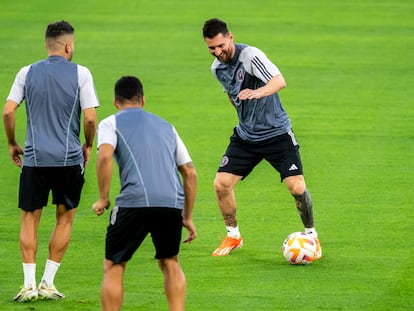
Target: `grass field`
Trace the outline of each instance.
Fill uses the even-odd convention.
[[[414,64],[414,4],[411,0],[313,1],[206,1],[190,0],[160,1],[90,0],[61,2],[0,0],[0,98],[5,100],[16,73],[22,66],[44,58],[43,35],[47,23],[62,19],[70,21],[76,29],[76,51],[73,61],[88,66],[93,74],[101,105],[98,111],[100,119],[114,112],[112,104],[113,84],[123,74],[139,75],[144,84],[147,110],[164,117],[175,125],[190,151],[199,174],[199,189],[194,220],[200,236],[190,245],[183,245],[180,257],[188,281],[187,311],[231,310],[414,310],[413,228],[414,136],[413,80]],[[212,186],[215,171],[236,121],[235,113],[208,69],[212,61],[201,36],[202,23],[210,17],[219,17],[227,21],[236,41],[258,46],[276,63],[284,75],[288,85],[280,94],[285,107],[290,115],[300,144],[306,179],[314,201],[316,223],[324,253],[322,260],[307,266],[290,266],[281,255],[281,243],[289,233],[303,229],[293,201],[276,174],[267,163],[261,163],[251,175],[236,188],[240,226],[246,245],[223,259],[209,256],[225,234]],[[0,310],[99,310],[105,233],[109,213],[99,218],[89,208],[98,195],[93,158],[86,172],[87,180],[73,230],[72,242],[56,277],[56,286],[67,295],[63,301],[40,301],[23,304],[11,302],[23,281],[18,240],[20,221],[17,199],[19,171],[9,159],[4,133],[0,139],[0,200]],[[162,277],[153,258],[152,244],[147,240],[129,264],[125,277],[125,310],[167,310],[162,288]],[[54,221],[54,210],[51,205],[44,210],[40,227],[37,278],[41,277],[47,255],[47,244]],[[25,116],[23,107],[18,113],[18,140],[24,144]],[[119,189],[116,178],[112,187],[112,200]]]

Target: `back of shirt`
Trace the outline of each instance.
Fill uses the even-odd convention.
[[[105,119],[100,123],[98,133],[98,144],[109,143],[115,147],[114,156],[118,164],[120,175],[121,191],[116,200],[116,205],[123,207],[166,207],[182,209],[184,200],[184,194],[176,163],[177,141],[177,135],[172,125],[155,115],[138,108],[127,108]]]
[[[26,142],[32,142],[25,145],[25,150],[24,165],[45,166],[56,166],[73,165],[82,163],[83,159],[82,151],[80,147],[79,133],[80,129],[80,115],[81,111],[79,101],[79,89],[77,75],[77,65],[64,60],[60,58],[48,58],[47,60],[33,64],[28,72],[26,79],[26,104],[28,127]]]
[[[27,125],[23,164],[25,166],[53,167],[77,165],[84,162],[80,139],[80,121],[82,109],[99,106],[93,83],[92,76],[87,68],[71,62],[60,56],[51,56],[47,59],[22,68],[18,74],[8,98],[20,104],[25,99],[26,105]]]

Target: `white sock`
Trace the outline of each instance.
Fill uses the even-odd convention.
[[[60,267],[60,263],[47,259],[43,276],[41,280],[41,281],[45,281],[48,286],[50,286],[54,284],[54,279],[58,269]]]
[[[316,229],[313,227],[311,228],[305,228],[305,233],[315,238],[319,237],[318,236]]]
[[[227,234],[227,236],[234,238],[240,238],[241,235],[239,231],[239,227],[238,226],[234,227],[230,226],[226,226]]]
[[[36,263],[22,263],[24,276],[24,287],[27,288],[33,284],[36,289]]]

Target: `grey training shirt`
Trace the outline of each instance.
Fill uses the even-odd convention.
[[[92,76],[89,70],[85,67],[71,62],[60,56],[51,56],[44,60],[24,67],[18,72],[8,98],[20,105],[25,99],[26,105],[27,125],[23,164],[25,166],[53,167],[78,165],[84,162],[80,139],[80,126],[81,110],[99,106]]]
[[[118,164],[120,177],[121,190],[116,199],[116,206],[130,208],[153,207],[166,207],[182,209],[184,201],[184,192],[177,167],[191,161],[188,151],[173,126],[166,121],[155,115],[145,111],[141,108],[127,108],[101,121],[98,128],[98,148],[103,144],[111,144],[114,148],[114,157]]]
[[[261,50],[244,44],[235,44],[235,55],[230,63],[222,63],[216,58],[211,67],[212,72],[232,99],[236,107],[239,121],[236,129],[239,136],[246,141],[257,142],[287,133],[291,128],[291,123],[288,115],[284,109],[277,93],[259,99],[241,100],[237,97],[240,91],[247,88],[252,89],[256,89],[265,85],[271,79],[280,73],[279,69],[273,64]]]

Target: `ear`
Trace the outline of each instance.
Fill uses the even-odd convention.
[[[119,110],[120,110],[120,107],[116,99],[114,99],[113,103],[116,109]]]
[[[141,107],[143,108],[145,104],[145,98],[143,95],[141,102]]]
[[[229,32],[228,35],[230,41],[233,42],[233,33],[231,32]]]
[[[72,49],[70,42],[67,41],[65,44],[65,51],[67,54],[71,54],[70,53]]]

